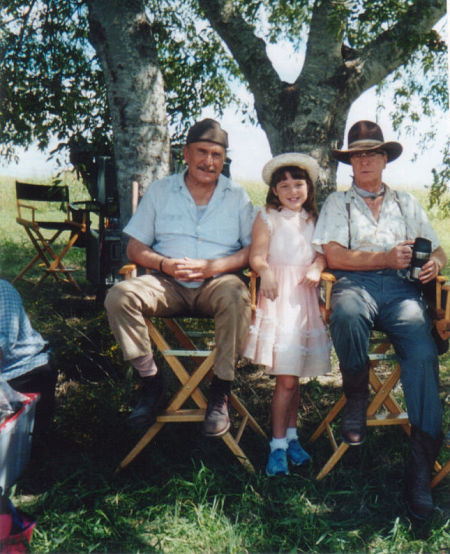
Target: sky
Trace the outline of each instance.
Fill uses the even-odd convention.
[[[393,131],[389,117],[391,103],[387,91],[387,98],[382,99],[387,108],[377,115],[377,101],[374,88],[367,91],[353,104],[348,117],[344,143],[347,144],[347,133],[350,126],[358,120],[365,119],[376,121],[382,129],[385,141],[398,140],[403,146],[403,153],[401,157],[387,166],[383,176],[386,182],[394,186],[417,188],[428,186],[432,183],[432,169],[438,167],[442,162],[440,150],[450,133],[450,113],[443,113],[439,120],[438,139],[433,147],[420,155],[416,161],[412,161],[413,156],[418,153],[418,137],[401,135]],[[271,157],[269,145],[264,132],[260,127],[242,123],[241,116],[229,107],[221,118],[208,109],[203,112],[202,117],[213,117],[220,120],[222,126],[229,134],[231,166],[231,176],[237,180],[261,181],[261,169]],[[0,165],[0,174],[24,178],[44,179],[56,171],[54,163],[47,161],[48,154],[40,152],[32,146],[27,152],[19,151],[19,165],[12,164],[7,167]],[[293,82],[301,69],[303,54],[294,52],[289,42],[268,46],[268,54],[277,72],[284,81]],[[340,163],[338,167],[337,181],[339,185],[349,184],[351,180],[351,167]],[[242,97],[252,101],[251,95],[243,88],[237,92]]]

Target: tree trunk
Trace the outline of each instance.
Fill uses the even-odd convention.
[[[127,223],[131,214],[131,185],[134,180],[139,183],[141,196],[151,182],[168,174],[169,168],[170,151],[163,80],[158,62],[156,49],[149,22],[145,14],[144,2],[140,0],[115,1],[107,0],[86,0],[89,10],[90,40],[95,48],[103,70],[107,87],[110,112],[112,121],[114,153],[117,173],[120,205],[121,228]]]
[[[335,0],[317,0],[313,3],[305,60],[301,73],[294,83],[281,82],[265,52],[265,42],[256,36],[252,25],[248,24],[239,12],[238,4],[232,0],[198,0],[212,26],[225,42],[242,71],[254,96],[256,110],[259,122],[266,133],[273,155],[289,151],[300,151],[316,157],[321,169],[317,194],[319,202],[335,189],[337,164],[331,154],[331,150],[342,146],[347,118],[352,104],[360,95],[406,62],[411,53],[427,40],[427,34],[446,11],[445,0],[418,0],[403,14],[391,28],[379,34],[361,50],[354,51],[344,46],[341,37],[345,35],[346,19],[337,20]],[[413,41],[407,39],[414,36]]]

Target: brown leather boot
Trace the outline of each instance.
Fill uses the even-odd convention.
[[[136,406],[131,414],[127,417],[127,424],[130,428],[134,428],[139,431],[143,430],[150,426],[155,420],[158,413],[162,408],[164,404],[165,389],[166,390],[164,378],[160,370],[155,374],[157,375],[141,378],[141,385],[139,399]]]
[[[341,428],[342,437],[344,442],[350,445],[358,445],[364,443],[366,436],[366,415],[368,403],[369,364],[363,370],[356,372],[351,372],[341,369],[343,384],[343,388],[346,398],[346,403],[344,407]]]
[[[214,376],[211,385],[208,398],[208,403],[204,422],[203,423],[203,435],[210,437],[219,437],[225,434],[230,429],[230,420],[228,410],[228,401],[231,389],[231,381],[226,381]]]
[[[436,439],[416,426],[412,426],[411,432],[410,455],[406,473],[406,500],[408,509],[412,517],[419,520],[425,520],[432,512],[434,508],[430,485],[433,466],[442,444],[443,438],[442,434]]]

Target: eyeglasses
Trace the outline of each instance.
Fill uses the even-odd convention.
[[[380,150],[372,150],[374,151],[369,151],[357,152],[353,154],[351,154],[351,158],[361,159],[365,157],[370,159],[374,159],[377,155],[384,155],[384,151]]]

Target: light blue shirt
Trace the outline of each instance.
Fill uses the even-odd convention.
[[[47,343],[38,332],[33,329],[28,317],[25,313],[20,295],[9,282],[0,279],[0,347],[1,351],[0,366],[0,371],[5,379],[9,381],[27,373],[32,370],[48,363],[49,359],[49,352],[46,348]]]
[[[148,188],[138,206],[137,210],[124,229],[125,233],[145,244],[164,256],[175,258],[216,259],[231,255],[250,244],[254,212],[252,204],[245,190],[239,185],[224,176],[220,175],[214,192],[202,215],[199,216],[198,208],[184,182],[184,174],[175,174],[152,183]]]

